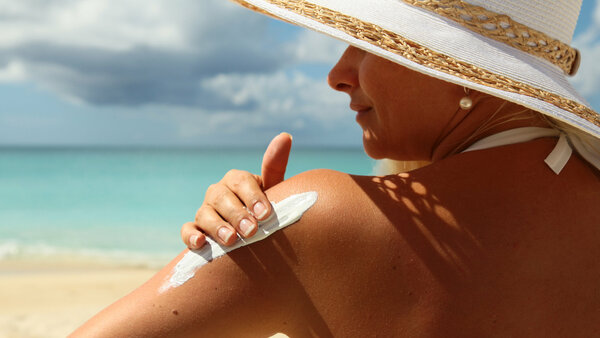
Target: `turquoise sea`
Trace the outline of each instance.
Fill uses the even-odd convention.
[[[219,180],[231,168],[259,173],[263,149],[135,149],[67,148],[0,148],[0,260],[29,257],[64,258],[84,257],[128,264],[162,265],[184,248],[179,236],[179,228],[184,222],[192,220],[203,199],[206,187]],[[327,168],[362,175],[371,174],[374,162],[364,154],[363,149],[292,149],[286,178],[314,168]]]

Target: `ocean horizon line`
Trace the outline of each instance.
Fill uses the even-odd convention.
[[[71,151],[76,151],[80,150],[87,151],[93,150],[104,151],[165,151],[171,150],[180,151],[223,151],[232,150],[236,151],[243,150],[248,150],[257,151],[266,149],[266,145],[186,145],[101,145],[97,144],[89,145],[80,145],[40,144],[30,145],[12,144],[8,145],[0,144],[0,151],[30,151],[49,150],[60,151],[64,150]],[[328,151],[326,150],[337,151],[364,151],[363,146],[349,145],[331,145],[295,144],[292,148],[292,152],[295,150]]]

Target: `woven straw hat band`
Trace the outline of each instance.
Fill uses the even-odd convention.
[[[525,25],[532,29],[543,33],[551,38],[570,44],[575,30],[582,2],[582,0],[462,0],[466,3],[476,6],[482,7],[492,12],[506,15],[515,21]]]
[[[580,63],[580,54],[576,49],[569,46],[576,26],[581,4],[581,0],[538,1],[534,0],[471,0],[467,1],[455,0],[401,0],[405,3],[425,9],[452,20],[477,33],[546,60],[559,67],[566,75],[573,76],[578,70]],[[271,14],[240,0],[232,0],[255,11],[271,16]],[[541,20],[549,17],[555,20]],[[527,21],[528,25],[520,23]],[[543,17],[538,13],[544,13]]]
[[[563,35],[558,29],[566,28],[572,36],[578,15],[575,15],[573,25],[566,27],[561,27],[557,25],[538,25],[546,30],[540,31],[516,21],[509,15],[496,13],[483,7],[458,0],[403,0],[404,2],[433,12],[456,22],[476,33],[506,44],[527,53],[546,60],[562,69],[565,74],[573,75],[577,72],[580,61],[580,52],[552,36]],[[508,6],[517,2],[522,6],[514,6],[522,9],[523,1],[503,1],[503,6],[497,6],[500,2],[486,1],[486,5],[493,8],[514,9]],[[534,14],[520,11],[513,13],[520,18],[528,14]],[[536,2],[532,1],[532,5],[526,4],[529,10],[534,10]],[[550,35],[544,32],[548,31],[556,35]],[[571,40],[570,35],[567,41]],[[578,14],[578,9],[574,14]],[[543,7],[547,9],[548,5]]]
[[[590,108],[566,79],[565,74],[573,74],[578,67],[579,53],[568,45],[571,41],[581,4],[581,0],[334,0],[231,0],[251,9],[325,34],[424,74],[508,100],[547,115],[600,139],[600,115]]]

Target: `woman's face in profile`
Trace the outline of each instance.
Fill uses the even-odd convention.
[[[330,72],[328,82],[333,89],[347,93],[351,99],[350,108],[357,112],[356,119],[363,130],[363,144],[368,155],[374,158],[389,158],[399,160],[429,160],[436,142],[440,134],[458,108],[460,98],[464,96],[463,88],[417,72],[357,48],[350,46]]]

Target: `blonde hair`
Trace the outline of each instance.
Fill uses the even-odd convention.
[[[382,176],[395,174],[408,172],[417,169],[421,168],[430,164],[432,162],[426,161],[405,161],[386,159],[376,160],[373,170],[375,176]]]

